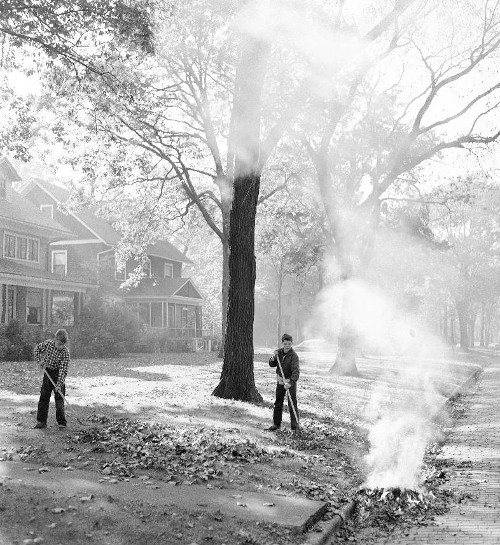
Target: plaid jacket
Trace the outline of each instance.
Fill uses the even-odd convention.
[[[38,344],[37,344],[34,350],[34,356],[35,360],[43,364],[46,369],[54,370],[58,370],[58,378],[56,384],[57,387],[61,387],[64,383],[67,375],[70,359],[70,355],[67,346],[64,346],[60,349],[55,346],[54,340],[50,339]]]

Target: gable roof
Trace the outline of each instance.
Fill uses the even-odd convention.
[[[20,195],[15,191],[11,191],[10,196],[10,201],[2,200],[2,205],[0,208],[0,219],[12,220],[16,223],[20,223],[25,224],[37,231],[40,230],[50,232],[50,236],[60,238],[74,238],[73,233],[55,221],[50,216],[43,212],[28,200]]]
[[[97,216],[94,208],[86,208],[70,214],[77,219],[99,239],[106,244],[112,246],[116,246],[121,239],[120,233],[107,221]],[[146,253],[149,255],[155,255],[163,258],[185,263],[193,263],[188,258],[167,240],[160,240],[153,244],[146,246]],[[66,189],[39,178],[32,177],[30,181],[21,191],[22,195],[27,195],[33,186],[37,185],[42,189],[57,202],[63,204],[67,202],[70,196],[70,192]]]
[[[138,286],[130,289],[127,293],[127,298],[139,298],[146,297],[149,299],[154,298],[165,299],[163,298],[179,297],[188,298],[201,301],[203,298],[190,278],[186,278],[174,277],[175,278],[149,279],[142,279]]]
[[[10,162],[8,160],[6,157],[0,158],[0,173],[1,177],[8,181],[12,182],[21,181],[21,178]]]

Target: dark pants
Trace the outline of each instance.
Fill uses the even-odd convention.
[[[276,397],[274,405],[273,420],[274,425],[281,427],[283,408],[284,399],[286,395],[286,390],[284,386],[280,384],[277,384],[276,391]],[[298,417],[299,417],[296,394],[297,388],[296,383],[293,383],[289,389],[288,404],[291,422],[291,428],[296,429],[298,424],[290,402],[290,397],[292,401]]]
[[[56,416],[57,424],[66,425],[66,422],[63,397],[58,393],[56,393],[53,385],[47,376],[45,372],[44,373],[43,380],[39,399],[37,415],[37,421],[46,425],[49,408],[50,399],[53,389],[55,394]],[[58,370],[46,370],[54,382],[57,383],[58,374]],[[62,385],[61,391],[64,396],[65,394],[65,385]]]

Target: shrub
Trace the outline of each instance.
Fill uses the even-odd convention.
[[[191,341],[187,339],[177,338],[173,338],[171,339],[167,339],[165,346],[165,351],[174,353],[189,352],[193,352],[193,346]]]
[[[104,303],[100,298],[95,297],[83,308],[73,332],[71,341],[72,349],[72,355],[79,357],[95,357],[100,358],[117,356],[124,352],[131,350],[133,345],[140,339],[142,328],[134,313],[126,305]]]
[[[35,345],[45,339],[44,331],[42,327],[35,327],[22,324],[16,320],[11,320],[3,330],[0,336],[0,360],[9,361],[29,361],[33,359],[33,350]]]

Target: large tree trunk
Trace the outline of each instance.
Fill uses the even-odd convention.
[[[221,336],[223,340],[225,339],[227,320],[228,297],[230,280],[229,277],[229,256],[230,252],[229,247],[229,228],[230,204],[223,202],[223,210],[222,214],[223,218],[223,230],[224,240],[222,241],[223,259],[223,267],[221,296],[221,315],[222,319],[221,330]],[[219,352],[218,357],[223,358],[224,354],[224,344],[222,341]]]
[[[254,293],[256,273],[256,263],[254,250],[255,236],[255,220],[260,184],[259,162],[261,97],[269,46],[256,39],[248,37],[244,42],[236,76],[232,123],[234,151],[234,168],[233,197],[230,215],[229,246],[229,284],[226,331],[224,349],[224,359],[220,382],[213,392],[215,396],[230,399],[258,402],[263,400],[255,386],[253,360]]]

